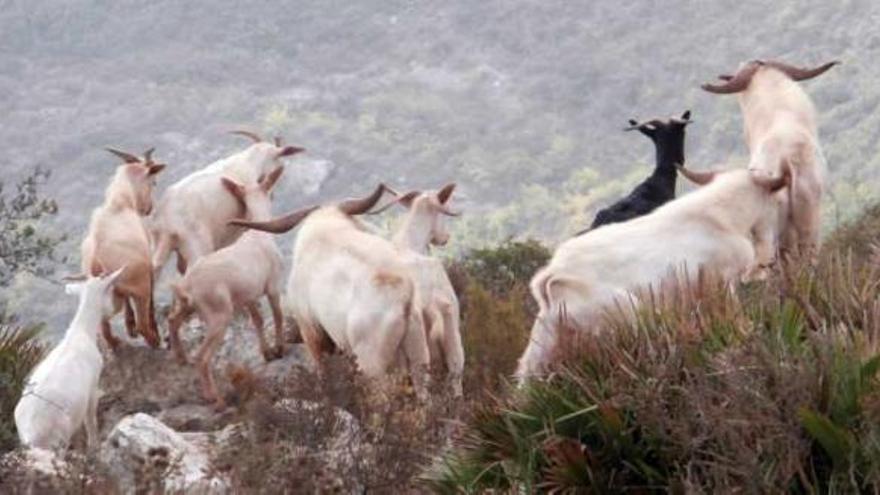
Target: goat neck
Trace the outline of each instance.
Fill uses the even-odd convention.
[[[84,335],[92,342],[97,342],[97,332],[100,327],[103,314],[102,309],[103,305],[102,296],[99,292],[89,287],[83,287],[79,299],[77,311],[64,337],[66,339],[71,338],[75,335]]]
[[[414,205],[407,212],[401,225],[393,237],[393,244],[400,249],[405,249],[425,255],[429,254],[430,249],[429,246],[433,224],[432,214],[424,209],[417,207],[420,205]]]
[[[112,179],[105,192],[105,200],[104,204],[114,210],[137,209],[137,202],[135,196],[134,189],[128,176],[126,166],[124,165],[119,167],[113,179]]]
[[[685,132],[682,128],[681,132],[671,132],[666,135],[659,136],[654,140],[655,148],[655,169],[652,175],[657,178],[668,182],[674,187],[677,176],[677,172],[676,165],[681,165],[685,164],[684,151]]]

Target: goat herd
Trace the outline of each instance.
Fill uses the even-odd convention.
[[[211,363],[237,310],[249,314],[267,361],[284,354],[284,322],[281,300],[282,257],[273,237],[299,226],[285,295],[287,307],[320,371],[321,355],[337,349],[352,355],[365,375],[379,378],[392,368],[407,368],[417,397],[426,398],[430,363],[443,363],[452,392],[460,397],[464,356],[459,329],[459,304],[440,259],[430,256],[430,246],[448,242],[445,217],[458,215],[448,205],[456,184],[429,191],[397,192],[381,183],[366,197],[313,206],[272,218],[270,193],[284,170],[280,160],[305,150],[242,131],[237,132],[255,141],[248,148],[199,170],[168,188],[153,213],[154,179],[166,166],[153,160],[151,149],[141,156],[109,149],[123,161],[107,188],[104,203],[94,210],[81,250],[83,273],[65,287],[80,298],[78,309],[62,340],[32,372],[14,414],[22,445],[64,449],[84,422],[90,447],[98,440],[97,401],[103,358],[98,346],[98,327],[110,350],[120,345],[110,326],[111,317],[123,311],[128,335],[142,337],[152,348],[161,345],[153,300],[155,282],[173,253],[181,278],[172,284],[173,301],[168,320],[168,341],[176,359],[184,365],[189,359],[179,335],[180,327],[195,314],[202,321],[206,334],[195,356],[203,397],[220,408],[226,407],[214,379]],[[657,169],[627,197],[599,213],[590,229],[561,244],[548,264],[533,277],[530,289],[540,308],[516,373],[520,380],[543,373],[552,357],[562,319],[574,328],[589,329],[604,306],[662,280],[680,266],[711,270],[730,283],[761,277],[780,254],[784,260],[811,260],[817,250],[824,169],[812,102],[796,82],[819,76],[837,62],[806,70],[779,62],[755,60],[741,65],[736,74],[719,76],[720,83],[701,86],[711,93],[739,95],[750,159],[748,169],[711,172],[684,169],[684,130],[691,112],[670,120],[630,121],[631,127],[653,139],[657,150]],[[406,208],[405,217],[390,241],[357,216],[395,206]],[[274,346],[265,337],[258,299],[268,299],[275,330]],[[673,202],[677,172],[703,187]],[[378,210],[373,210],[386,193],[395,198]]]

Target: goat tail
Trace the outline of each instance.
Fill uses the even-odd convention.
[[[535,275],[530,283],[530,288],[532,296],[538,305],[540,314],[546,313],[549,309],[551,304],[550,297],[550,286],[553,282],[552,274],[547,269],[543,269]]]

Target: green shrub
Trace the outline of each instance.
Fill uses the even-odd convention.
[[[880,491],[880,358],[876,347],[880,337],[880,272],[871,252],[862,248],[880,240],[880,228],[871,230],[875,208],[865,220],[832,236],[817,267],[776,274],[769,281],[742,285],[736,293],[708,277],[662,294],[651,294],[637,310],[610,309],[600,336],[583,335],[570,329],[559,330],[567,337],[549,379],[531,381],[478,409],[460,439],[423,475],[428,487],[439,493],[498,491],[572,493],[666,492],[687,493],[860,493]]]
[[[45,346],[39,339],[40,326],[22,328],[6,324],[0,324],[0,454],[15,448],[17,444],[17,437],[14,425],[13,414],[14,408],[20,396],[26,377],[42,357],[45,351]]]

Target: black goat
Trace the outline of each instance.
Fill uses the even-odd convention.
[[[680,118],[671,118],[667,120],[654,119],[640,123],[634,120],[629,120],[630,126],[624,130],[638,130],[652,140],[656,148],[656,166],[654,172],[634,189],[628,196],[599,211],[589,229],[581,231],[579,235],[606,224],[621,222],[649,213],[662,204],[674,199],[677,174],[677,165],[684,165],[684,150],[685,128],[691,122],[689,109],[683,113]]]

